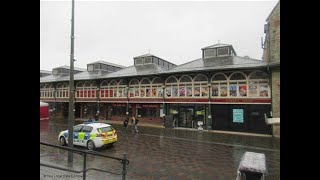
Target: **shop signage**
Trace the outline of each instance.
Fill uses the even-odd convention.
[[[243,123],[243,109],[233,109],[233,122],[239,123]]]
[[[142,104],[141,107],[146,108],[158,108],[161,106],[158,104]]]

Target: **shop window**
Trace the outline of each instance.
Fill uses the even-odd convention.
[[[138,115],[142,116],[140,117],[153,118],[160,117],[160,109],[158,108],[139,108],[138,111]]]
[[[121,107],[113,106],[112,109],[112,115],[115,116],[126,116],[126,107]]]

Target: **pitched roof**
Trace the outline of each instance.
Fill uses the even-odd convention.
[[[193,61],[183,64],[166,71],[166,73],[173,73],[182,72],[193,71],[212,70],[222,70],[226,69],[245,68],[255,67],[264,66],[268,64],[260,60],[235,56],[224,56],[222,57],[204,58],[197,59]]]
[[[124,66],[112,63],[100,60],[100,61],[93,62],[86,65],[95,64],[99,63],[108,65],[122,68],[125,68],[127,66]]]

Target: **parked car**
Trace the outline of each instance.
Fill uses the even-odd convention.
[[[116,131],[111,125],[103,123],[84,123],[86,124],[81,124],[74,126],[73,131],[73,144],[75,145],[87,147],[90,150],[94,150],[92,149],[98,148],[109,145],[113,146],[112,145],[117,142],[117,133]],[[60,132],[58,138],[60,145],[64,145],[68,144],[68,130],[65,130]]]

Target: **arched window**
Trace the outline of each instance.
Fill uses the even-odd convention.
[[[57,84],[57,98],[61,98],[62,96],[62,87],[63,87],[61,83]]]
[[[101,82],[100,87],[100,98],[105,98],[109,97],[109,91],[108,86],[109,82],[105,80]]]
[[[193,85],[194,87],[194,97],[208,97],[209,95],[208,80],[206,76],[201,74],[200,74],[196,76],[195,76]]]
[[[182,76],[179,80],[179,97],[192,97],[192,78],[189,76],[186,75]]]
[[[229,86],[229,96],[232,97],[247,97],[247,78],[245,74],[241,72],[235,72],[230,75]]]
[[[78,82],[80,83],[77,83],[76,88],[76,98],[84,97],[83,96],[84,93],[83,88],[84,84],[82,82]]]
[[[88,91],[88,97],[91,98],[89,97],[93,98],[97,97],[97,90],[98,84],[94,81],[89,85],[91,86],[89,90]]]
[[[47,84],[45,87],[45,94],[47,95],[44,95],[48,98],[53,98],[54,96],[54,89],[52,84]]]
[[[127,88],[126,90],[127,84],[125,80],[121,80],[119,81],[118,90],[118,97],[127,97]]]
[[[152,82],[152,88],[151,92],[152,90],[151,95],[153,97],[163,97],[162,81],[163,80],[158,77],[157,77],[153,79]]]
[[[59,83],[57,86],[57,98],[67,98],[69,95],[69,87],[67,83]]]
[[[112,80],[109,85],[109,97],[117,97],[117,91],[118,85],[117,81],[113,80]]]
[[[227,77],[226,75],[221,73],[218,73],[214,75],[211,80],[212,84],[212,97],[224,97],[228,96],[228,86]]]
[[[44,84],[40,84],[40,98],[43,97],[45,97],[45,87],[44,89],[45,85]]]
[[[84,94],[84,98],[92,97],[91,96],[91,84],[89,82],[85,82],[84,87],[83,85]]]
[[[129,97],[139,97],[139,81],[136,79],[132,79],[129,84],[129,89],[130,87],[129,93]]]
[[[172,76],[168,77],[170,78],[167,78],[165,85],[166,97],[178,97],[178,81],[176,77]]]
[[[248,76],[249,82],[249,97],[269,97],[270,95],[269,91],[270,93],[268,82],[269,84],[268,78],[268,74],[264,72],[260,71],[254,71]]]
[[[145,78],[141,80],[140,85],[140,97],[151,97],[151,81],[148,79]]]
[[[66,83],[64,83],[63,86],[63,98],[68,98],[69,96],[69,85]]]

